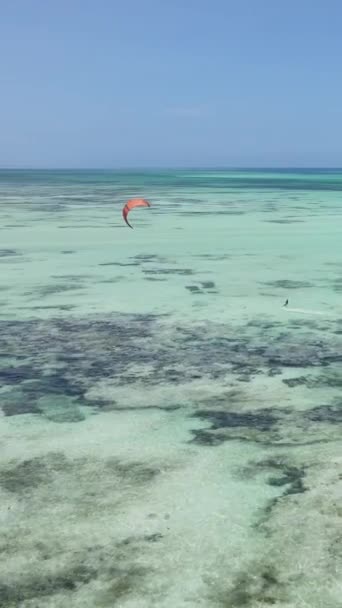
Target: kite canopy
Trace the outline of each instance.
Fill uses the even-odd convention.
[[[129,227],[133,228],[129,223],[127,219],[128,214],[133,208],[138,207],[150,207],[150,203],[146,200],[141,198],[136,198],[128,201],[124,207],[122,211],[122,214],[124,219],[126,223]]]

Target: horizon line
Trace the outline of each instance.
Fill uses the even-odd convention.
[[[53,166],[49,167],[29,166],[12,166],[8,167],[4,166],[0,166],[0,171],[147,171],[164,170],[169,171],[173,170],[182,171],[199,171],[208,170],[206,171],[225,170],[231,171],[238,170],[342,170],[342,166],[330,166],[308,165],[299,166],[283,165],[279,166],[261,165],[247,165],[227,166],[223,165],[211,166],[180,166],[174,165],[166,166],[138,166],[98,167],[73,167]]]

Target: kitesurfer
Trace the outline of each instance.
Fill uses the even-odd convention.
[[[137,199],[132,199],[127,202],[122,211],[123,218],[127,225],[131,228],[133,228],[127,219],[128,214],[133,208],[138,207],[150,207],[150,203],[147,200],[139,198],[135,198]]]

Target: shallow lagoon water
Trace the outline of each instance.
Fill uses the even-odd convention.
[[[342,288],[341,207],[342,173],[335,171],[272,171],[67,172],[1,171],[0,176],[1,357],[0,361],[1,433],[0,494],[1,549],[0,606],[28,608],[116,606],[122,607],[289,608],[341,607],[342,553],[341,521],[342,327],[341,296]],[[130,212],[133,231],[125,226],[120,213],[125,200],[136,195],[148,197],[153,207]]]

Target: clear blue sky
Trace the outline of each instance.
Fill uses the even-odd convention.
[[[342,166],[342,1],[336,0],[0,0],[0,167],[102,167],[159,166]]]

